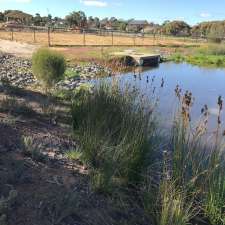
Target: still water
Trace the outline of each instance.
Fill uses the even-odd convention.
[[[191,92],[195,98],[191,113],[192,121],[198,121],[201,115],[201,110],[206,103],[210,112],[209,128],[212,129],[216,126],[217,121],[218,109],[217,101],[220,94],[225,100],[225,69],[205,68],[183,63],[178,64],[170,62],[171,63],[162,63],[156,68],[151,68],[144,71],[141,69],[137,69],[134,76],[134,71],[117,76],[117,78],[122,85],[128,84],[137,88],[141,93],[151,97],[153,88],[156,87],[155,95],[160,99],[158,107],[158,111],[161,120],[166,127],[171,124],[178,102],[177,98],[175,96],[175,89],[178,84],[184,93],[187,90]],[[225,130],[225,113],[223,109],[222,116],[222,126]],[[164,87],[161,89],[162,78],[164,81]],[[155,81],[151,84],[153,79]]]

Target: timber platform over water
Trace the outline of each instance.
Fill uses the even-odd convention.
[[[161,60],[161,55],[159,54],[155,54],[139,53],[132,51],[125,51],[121,52],[116,52],[112,54],[115,56],[127,57],[132,58],[137,66],[154,66],[159,64]]]

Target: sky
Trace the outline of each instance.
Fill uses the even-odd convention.
[[[72,11],[77,11],[81,10],[85,12],[87,16],[97,16],[101,18],[110,17],[114,16],[118,18],[127,19],[145,19],[150,22],[161,23],[167,20],[183,20],[193,25],[203,21],[220,20],[225,20],[225,0],[0,0],[0,11],[3,11],[7,9],[16,9],[24,11],[31,14],[39,13],[44,16],[50,13],[53,17],[57,16],[64,17]]]

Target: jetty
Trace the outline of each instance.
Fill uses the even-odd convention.
[[[160,54],[142,53],[137,53],[136,51],[132,50],[126,50],[122,52],[117,52],[113,53],[114,56],[118,56],[131,58],[136,66],[156,66],[160,63],[161,59],[161,55]]]

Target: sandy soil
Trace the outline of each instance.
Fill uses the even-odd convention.
[[[106,36],[102,36],[90,34],[83,35],[83,34],[68,32],[60,33],[50,32],[50,42],[52,46],[84,46],[82,45],[91,46],[112,46],[112,42],[114,46],[146,46],[167,45],[188,46],[197,45],[201,44],[190,38],[180,38],[174,37],[158,36],[155,38],[148,36],[144,37],[134,37],[136,38],[125,36],[110,36],[112,35]],[[13,35],[14,40],[19,41],[25,43],[34,44],[32,43],[48,46],[48,41],[49,41],[47,32],[36,32],[34,40],[34,36],[33,32],[14,32]],[[11,32],[0,31],[0,38],[6,40],[11,40]]]
[[[39,46],[35,45],[28,44],[24,43],[16,42],[17,41],[0,40],[0,51],[11,54],[22,57],[25,57],[30,58],[33,53]]]

